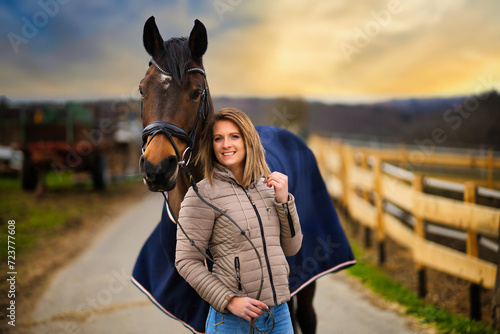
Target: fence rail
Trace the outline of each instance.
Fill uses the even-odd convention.
[[[494,187],[494,171],[500,169],[500,159],[491,150],[485,155],[477,156],[469,152],[465,154],[460,153],[409,151],[405,147],[388,149],[363,146],[358,142],[356,146],[334,139],[312,135],[309,139],[308,144],[315,154],[324,179],[330,194],[344,206],[350,217],[368,229],[376,232],[376,239],[379,244],[379,263],[385,262],[384,239],[388,237],[411,251],[420,279],[419,293],[425,295],[425,268],[431,268],[469,281],[475,288],[470,291],[479,291],[479,286],[489,289],[495,288],[497,264],[479,257],[479,250],[481,246],[498,253],[498,244],[491,240],[497,240],[500,223],[500,209],[475,203],[477,195],[498,201],[500,192],[490,188]],[[417,165],[422,166],[439,166],[467,168],[480,168],[485,170],[486,180],[482,180],[483,187],[474,181],[458,182],[433,177],[414,172],[400,166]],[[465,252],[428,240],[425,236],[429,233],[465,241]],[[462,194],[463,200],[453,199],[425,192],[431,188]],[[473,310],[478,305],[471,305],[471,318],[481,317],[480,311]]]

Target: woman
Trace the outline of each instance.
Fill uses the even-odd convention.
[[[198,191],[203,198],[227,214],[226,216],[208,206],[200,200],[191,187],[187,193],[181,207],[177,232],[176,267],[182,277],[211,305],[206,324],[206,333],[247,333],[253,321],[260,331],[269,332],[272,327],[272,316],[276,323],[272,333],[293,333],[287,302],[290,298],[288,279],[289,269],[285,256],[293,256],[301,247],[302,235],[293,197],[288,191],[288,177],[278,172],[271,173],[265,161],[264,151],[256,130],[248,117],[239,110],[227,108],[216,113],[207,125],[201,147],[195,163],[203,162],[205,178],[197,184]],[[204,256],[194,247],[186,234],[200,250],[209,249],[214,261],[212,272],[208,271],[204,263]],[[232,223],[227,216],[231,217],[238,226]]]

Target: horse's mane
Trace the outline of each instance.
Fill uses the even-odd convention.
[[[188,39],[185,37],[181,37],[179,38],[172,38],[164,42],[165,50],[160,56],[160,58],[166,71],[172,74],[173,78],[179,82],[183,83],[185,79],[186,69],[187,64],[191,58],[191,53],[188,44]]]

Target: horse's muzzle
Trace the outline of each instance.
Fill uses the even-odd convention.
[[[154,192],[163,191],[170,191],[175,187],[178,173],[178,161],[176,156],[172,155],[164,159],[155,165],[150,162],[145,155],[142,155],[139,164],[140,172],[149,190]]]

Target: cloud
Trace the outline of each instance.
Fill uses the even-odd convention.
[[[495,61],[499,55],[499,49],[492,43],[500,25],[491,15],[491,6],[484,2],[448,1],[437,2],[429,0],[421,2],[401,1],[378,1],[356,5],[351,2],[341,1],[312,3],[308,1],[294,2],[293,6],[283,0],[238,9],[261,16],[255,24],[235,28],[222,34],[209,51],[206,62],[217,69],[217,78],[211,80],[212,91],[238,95],[297,95],[330,97],[335,96],[357,96],[426,95],[469,93],[477,86],[478,76],[493,74],[500,76]],[[400,3],[400,9],[391,15],[387,25],[379,24],[378,29],[348,62],[338,45],[343,42],[349,42],[354,45],[354,37],[360,32],[370,36],[368,29],[377,23],[376,14],[388,10],[390,3]]]
[[[191,0],[105,1],[84,1],[69,1],[26,43],[19,46],[20,51],[16,54],[6,36],[9,31],[21,33],[23,16],[31,21],[40,8],[38,2],[5,2],[0,5],[0,30],[5,38],[0,39],[0,47],[5,51],[0,54],[0,93],[15,98],[45,97],[50,98],[90,98],[131,94],[147,68],[148,56],[142,47],[142,29],[147,18],[154,14],[163,38],[189,35],[194,19],[199,18],[208,28],[209,46],[204,61],[213,95],[249,95],[256,96],[295,95],[311,97],[338,97],[459,94],[472,92],[477,85],[478,77],[491,75],[496,81],[500,74],[499,64],[500,46],[495,43],[500,26],[496,15],[500,10],[500,3],[483,0],[446,0],[440,1],[380,0],[357,2],[344,0],[322,1],[229,1],[225,0],[202,2]],[[352,44],[358,49],[348,60],[341,47],[342,43]],[[382,22],[384,13],[397,4],[399,9],[389,15],[387,24]],[[361,44],[360,33],[369,37]],[[225,11],[216,6],[226,4]]]
[[[161,9],[157,10],[157,3],[152,2],[146,3],[111,1],[103,3],[99,0],[89,2],[70,2],[64,7],[60,7],[59,12],[26,43],[19,46],[19,52],[15,53],[8,40],[4,40],[2,45],[7,52],[0,56],[1,67],[9,69],[1,72],[0,93],[15,98],[68,98],[90,98],[130,94],[132,87],[137,91],[137,84],[147,68],[148,57],[142,46],[142,29],[145,21],[149,15],[154,14],[159,17],[159,25],[169,31],[181,29],[181,20],[188,26],[193,23],[186,23],[186,16],[189,11],[182,1],[161,5]],[[9,26],[10,29],[16,29],[20,35],[22,27],[18,24]],[[35,6],[31,8],[31,13],[41,9]],[[162,18],[176,18],[168,21]],[[8,11],[4,8],[0,13]]]
[[[248,8],[248,12],[259,11],[263,13],[261,19],[251,24],[231,29],[222,34],[210,45],[206,63],[218,69],[216,80],[211,79],[211,85],[216,87],[223,86],[225,90],[230,89],[232,94],[244,94],[249,91],[259,95],[273,95],[277,92],[288,92],[294,93],[314,91],[328,75],[332,60],[339,59],[335,41],[338,33],[334,20],[318,19],[317,15],[324,16],[322,11],[308,11],[306,5],[299,2],[296,7],[284,2],[268,2],[265,7]],[[233,73],[237,73],[240,80],[237,84],[231,83],[227,78],[234,77]],[[329,7],[332,10],[338,5],[332,2]],[[328,9],[322,4],[323,9]]]

